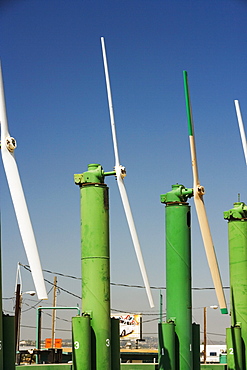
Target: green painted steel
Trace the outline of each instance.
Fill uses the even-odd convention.
[[[168,323],[159,323],[158,325],[158,329],[159,351],[159,369],[162,370],[176,370],[176,365],[175,367],[176,362],[175,343],[175,324],[172,322]]]
[[[192,323],[192,347],[193,365],[193,370],[200,370],[200,325],[195,323]]]
[[[188,76],[187,71],[183,71],[184,84],[185,96],[186,103],[186,107],[188,122],[188,130],[189,136],[193,136],[194,135],[193,130],[193,121],[191,109],[190,98],[188,82]]]
[[[72,370],[91,370],[91,333],[90,316],[77,316],[72,318],[72,345],[73,361],[73,365]]]
[[[113,318],[111,318],[111,339],[112,337],[111,344],[111,369],[114,370],[120,370],[120,324],[119,319]]]
[[[227,351],[227,362],[228,370],[241,370],[245,369],[245,367],[243,357],[241,332],[241,328],[239,326],[235,326],[235,327],[228,328],[226,329]]]
[[[186,202],[187,198],[193,194],[193,190],[186,188],[182,185],[177,184],[172,186],[172,191],[166,194],[161,196],[161,201],[166,203],[165,211],[166,217],[166,303],[167,307],[166,312],[166,318],[167,322],[175,322],[175,341],[176,363],[176,369],[185,370],[192,370],[192,313],[191,290],[191,236],[190,229],[191,225],[190,206]]]
[[[4,370],[14,370],[15,368],[15,354],[16,356],[15,349],[15,316],[3,315],[2,319],[3,327],[3,358]]]
[[[169,192],[160,196],[161,203],[166,203],[164,204],[173,203],[180,203],[178,204],[186,203],[188,198],[192,197],[193,195],[193,189],[187,188],[180,184],[174,184],[176,185],[172,185],[172,190]]]
[[[80,186],[81,198],[81,236],[82,248],[81,252],[82,270],[82,311],[90,315],[91,319],[92,335],[92,369],[101,370],[111,370],[111,332],[110,309],[110,294],[109,249],[109,211],[108,188],[104,183],[104,173],[102,167],[97,164],[92,164],[88,166],[88,171],[79,175],[75,175],[75,182]]]
[[[231,327],[241,327],[241,333],[243,348],[243,356],[245,359],[242,369],[247,369],[247,357],[246,353],[247,343],[247,309],[246,311],[247,303],[247,221],[247,206],[242,202],[234,203],[234,208],[224,213],[224,218],[228,220],[229,257],[230,273],[230,279],[231,311]],[[241,362],[241,358],[237,361]]]

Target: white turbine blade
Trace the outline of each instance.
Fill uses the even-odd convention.
[[[194,185],[193,186],[194,188],[198,188],[200,187],[200,183],[199,179],[197,161],[196,152],[196,148],[195,144],[194,135],[190,135],[192,136],[189,136],[190,148],[191,156],[191,160],[193,177],[193,181]]]
[[[189,87],[188,82],[188,76],[186,70],[183,73],[184,78],[184,82],[186,105],[187,114],[188,122],[188,127],[190,146],[192,167],[193,177],[193,184],[194,200],[198,219],[203,241],[206,254],[212,278],[218,300],[220,308],[222,313],[227,313],[227,309],[226,302],[221,279],[218,265],[215,252],[207,217],[206,212],[205,206],[203,200],[204,188],[200,184],[198,172],[197,160],[194,133],[194,128],[191,104],[190,99]]]
[[[15,211],[23,243],[32,274],[34,283],[37,293],[39,299],[47,299],[47,295],[41,266],[34,235],[25,199],[19,174],[13,152],[10,152],[6,144],[8,139],[13,143],[13,139],[9,137],[6,111],[4,93],[2,73],[0,69],[0,112],[1,134],[1,150],[3,162],[9,187]],[[15,145],[12,149],[14,150]]]
[[[115,165],[118,166],[120,165],[119,155],[118,151],[117,140],[115,122],[114,118],[114,114],[112,98],[110,82],[109,76],[108,65],[107,61],[105,45],[103,36],[102,38],[101,36],[101,41],[103,58],[105,75],[107,91],[108,101],[109,110],[112,133],[113,144],[114,148],[115,160]]]
[[[190,141],[190,145],[192,164],[193,179],[193,183],[194,201],[199,224],[207,258],[208,263],[211,274],[217,297],[221,311],[224,313],[227,308],[221,279],[218,265],[214,247],[210,230],[205,207],[203,200],[204,188],[200,184],[198,173],[195,142],[194,135],[189,137]]]
[[[203,197],[198,194],[198,192],[194,192],[194,199],[196,210],[201,232],[206,254],[212,278],[216,293],[220,308],[222,313],[227,313],[227,307],[224,293],[220,274],[216,256],[212,238],[207,218],[205,206],[203,201]]]
[[[129,202],[124,182],[120,174],[117,177],[117,181],[122,201],[126,216],[130,231],[133,243],[138,261],[141,272],[145,287],[149,302],[151,308],[155,306],[154,305],[151,291],[145,267],[139,241],[134,222]]]
[[[13,156],[8,150],[5,145],[2,145],[1,152],[2,150],[2,157],[7,179],[13,203],[23,243],[32,274],[34,283],[37,293],[39,299],[47,299],[47,295],[45,286],[39,257],[32,227],[23,191],[21,183],[17,166],[15,160]]]
[[[117,180],[118,185],[127,220],[129,227],[133,243],[138,261],[148,298],[151,308],[155,306],[154,305],[151,292],[144,263],[138,238],[132,214],[127,194],[123,180],[123,172],[124,168],[120,164],[118,149],[115,123],[110,82],[106,52],[105,44],[103,36],[101,38],[102,52],[103,56],[105,76],[107,89],[108,103],[109,108],[111,125],[114,150],[115,158],[115,168]]]
[[[242,118],[239,101],[238,100],[234,100],[237,117],[238,121],[239,127],[242,143],[244,153],[246,162],[247,165],[247,145],[245,132],[244,125]]]

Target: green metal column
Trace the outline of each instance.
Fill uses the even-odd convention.
[[[88,166],[88,171],[79,175],[75,175],[75,183],[80,186],[81,198],[81,239],[82,247],[81,251],[82,273],[82,311],[90,315],[91,319],[92,335],[92,370],[111,370],[111,332],[110,309],[110,291],[109,246],[109,211],[108,188],[104,183],[104,173],[102,167],[97,164],[92,164]]]
[[[224,213],[224,218],[228,220],[229,255],[230,275],[231,314],[231,323],[232,327],[240,327],[241,329],[243,360],[242,370],[247,370],[247,364],[246,352],[247,344],[247,271],[247,206],[242,202],[238,202],[234,204],[234,208]],[[241,358],[239,358],[236,363],[241,363]],[[242,357],[241,353],[240,357]]]
[[[227,328],[226,331],[227,354],[227,366],[228,370],[243,370],[244,368],[242,345],[241,328],[238,326],[234,326],[236,327]]]
[[[15,318],[14,316],[4,315],[4,313],[2,318],[3,330],[3,369],[6,370],[15,370],[15,354],[16,356],[15,349]]]
[[[200,325],[195,323],[192,323],[192,347],[193,365],[193,370],[200,370]]]
[[[119,319],[113,318],[111,318],[111,339],[112,337],[111,344],[111,369],[114,370],[120,370],[120,324]]]
[[[172,191],[164,195],[161,195],[161,202],[166,204],[165,212],[166,214],[166,303],[167,307],[166,312],[167,321],[175,322],[175,337],[176,359],[176,370],[190,370],[193,368],[192,349],[192,313],[191,290],[191,241],[190,228],[191,224],[190,207],[186,202],[188,197],[193,196],[193,189],[188,189],[181,185],[176,184],[172,186]]]
[[[175,364],[176,364],[175,342],[175,325],[173,322],[165,323],[163,322],[158,324],[159,348],[159,370],[175,370],[176,368]]]
[[[77,316],[72,318],[72,341],[73,363],[73,370],[91,370],[91,335],[90,316]]]

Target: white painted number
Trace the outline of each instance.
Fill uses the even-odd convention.
[[[229,354],[232,355],[234,354],[233,349],[234,348],[229,348]]]
[[[110,345],[110,339],[106,339],[106,346],[109,347]]]
[[[74,347],[75,349],[79,349],[80,345],[78,341],[75,341],[74,343]]]

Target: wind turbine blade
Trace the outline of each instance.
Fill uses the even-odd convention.
[[[194,200],[202,237],[208,262],[212,278],[220,308],[222,313],[227,313],[227,307],[224,293],[220,274],[217,260],[214,247],[212,238],[207,218],[205,206],[203,201],[203,197],[196,193],[194,195]]]
[[[115,165],[117,166],[121,165],[120,164],[118,149],[117,140],[115,123],[113,106],[111,90],[109,74],[108,67],[105,44],[103,36],[102,38],[101,36],[101,41],[103,58],[105,75],[107,91],[108,101],[109,110],[112,133],[113,144],[114,148],[115,160]]]
[[[117,176],[117,181],[122,201],[126,216],[130,231],[134,247],[138,261],[141,272],[145,287],[149,302],[151,308],[155,306],[154,305],[151,291],[148,279],[144,262],[141,250],[139,241],[134,222],[126,190],[123,179],[122,180],[121,175]]]
[[[6,106],[5,103],[4,89],[2,73],[2,69],[1,64],[0,62],[0,117],[1,131],[1,135],[3,135],[5,137],[9,136],[7,120]]]
[[[10,152],[6,144],[8,139],[15,140],[9,137],[8,128],[7,117],[5,103],[2,73],[0,69],[0,112],[1,134],[1,152],[4,166],[9,187],[21,235],[29,264],[31,270],[34,283],[37,293],[39,299],[47,299],[47,295],[42,271],[39,257],[35,239],[27,207],[21,182],[17,166],[13,152]]]
[[[246,162],[247,165],[247,145],[245,132],[244,125],[242,118],[239,101],[238,100],[234,100],[237,117],[238,121],[239,127],[242,143],[244,153]]]
[[[109,75],[105,44],[103,36],[101,38],[102,52],[103,56],[105,76],[107,89],[108,103],[109,108],[111,125],[114,150],[115,158],[115,168],[118,186],[119,188],[120,194],[125,212],[133,243],[137,258],[146,290],[146,291],[151,308],[154,307],[151,291],[143,259],[139,241],[136,230],[130,206],[128,198],[123,179],[123,172],[124,168],[120,164],[118,149],[116,131],[112,98]]]
[[[218,300],[220,308],[222,313],[227,313],[227,307],[222,284],[214,247],[210,230],[206,213],[206,211],[203,199],[204,189],[200,184],[198,173],[198,170],[195,144],[192,111],[190,99],[188,83],[188,76],[186,71],[183,72],[184,80],[184,87],[185,91],[186,105],[188,124],[188,128],[190,144],[193,178],[193,184],[194,200],[198,219],[203,241],[206,254],[212,278]]]
[[[191,156],[192,168],[193,175],[194,189],[196,186],[200,186],[198,171],[197,161],[196,150],[194,135],[194,128],[192,112],[190,100],[190,96],[188,82],[188,76],[186,71],[183,71],[184,81],[185,96],[186,102],[186,107],[188,122],[188,129],[190,145]]]

